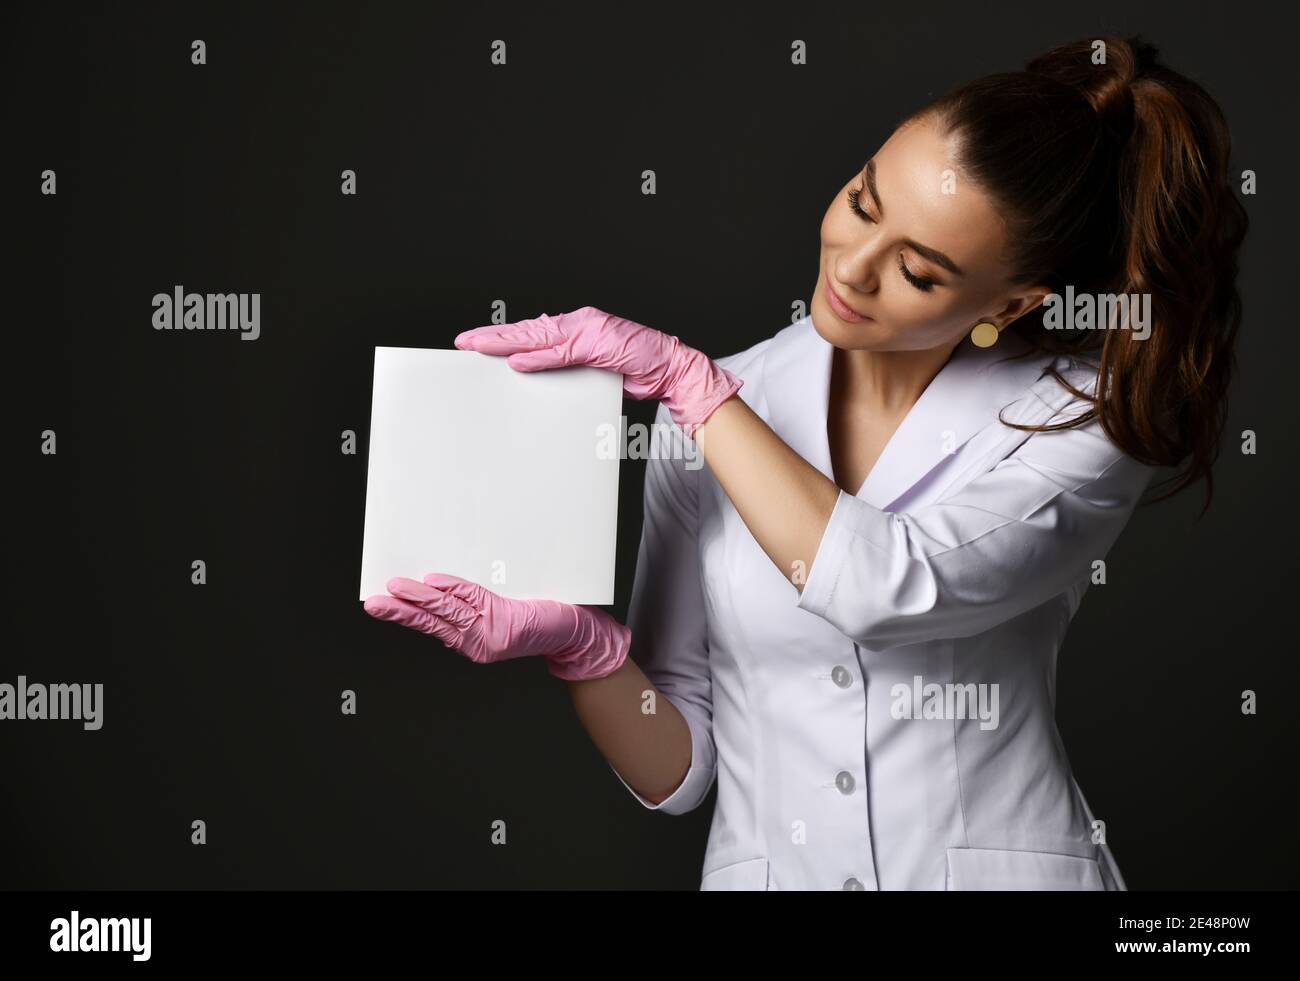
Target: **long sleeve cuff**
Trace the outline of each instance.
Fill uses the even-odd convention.
[[[841,571],[850,553],[853,540],[857,533],[857,525],[862,501],[841,490],[815,555],[796,607],[825,618]]]
[[[672,700],[687,721],[691,736],[692,755],[688,771],[679,786],[667,797],[657,804],[651,802],[631,787],[610,763],[610,768],[620,782],[646,809],[662,811],[667,814],[678,815],[694,809],[702,803],[710,788],[716,775],[716,764],[711,732],[702,721],[697,719],[693,711],[683,707],[682,703],[671,696],[663,695]]]

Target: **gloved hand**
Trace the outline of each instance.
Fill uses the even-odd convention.
[[[464,331],[454,339],[456,348],[494,355],[507,355],[510,366],[523,372],[574,365],[589,365],[623,373],[625,392],[636,399],[660,399],[689,438],[714,410],[741,388],[743,381],[700,352],[683,344],[678,338],[587,306],[573,312]]]
[[[477,663],[490,663],[526,656],[544,656],[551,674],[565,680],[586,680],[610,675],[622,665],[630,648],[631,630],[600,609],[548,600],[525,600],[505,598],[479,585],[451,575],[430,572],[422,582],[397,576],[385,584],[391,596],[377,595],[366,598],[363,609],[378,619],[391,620],[433,636]]]

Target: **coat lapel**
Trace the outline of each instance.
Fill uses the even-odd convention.
[[[918,399],[894,433],[856,497],[885,510],[975,434],[998,421],[999,411],[1028,393],[1051,361],[1051,356],[1034,355],[1015,361],[1003,360],[1028,349],[1028,344],[1014,334],[1004,334],[993,347],[981,349],[964,340]],[[827,430],[828,400],[833,347],[814,329],[809,316],[777,333],[764,359],[763,384],[770,425],[785,442],[827,477],[834,479]]]

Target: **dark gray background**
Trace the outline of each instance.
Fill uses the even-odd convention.
[[[0,725],[0,884],[9,887],[697,887],[713,800],[683,818],[645,812],[620,785],[576,721],[565,688],[534,659],[478,668],[425,636],[367,618],[357,600],[373,346],[445,346],[505,298],[512,321],[591,304],[680,336],[718,357],[777,332],[816,282],[819,222],[829,200],[911,107],[976,74],[1014,68],[1052,44],[1105,32],[1144,33],[1218,98],[1234,128],[1235,168],[1259,172],[1242,279],[1247,314],[1215,505],[1198,524],[1199,490],[1137,514],[1109,558],[1109,585],[1090,590],[1060,658],[1059,721],[1078,778],[1133,889],[1294,886],[1297,878],[1294,590],[1297,329],[1294,311],[1293,23],[1272,22],[1268,6],[1106,3],[1075,5],[797,4],[780,14],[697,5],[681,18],[658,6],[561,15],[552,6],[308,4],[296,10],[185,3],[5,8],[3,179],[7,264],[10,635],[0,656],[0,681],[104,683],[105,728],[37,721]],[[262,293],[262,339],[152,330],[150,297],[179,284],[194,290]],[[622,475],[617,607],[624,616],[636,556],[644,464],[627,462]],[[339,454],[339,432],[350,427],[363,437],[356,457]],[[339,715],[342,689],[359,692],[359,717]],[[36,452],[43,428],[58,430],[58,456]],[[359,196],[339,195],[341,169],[358,171]],[[58,197],[38,194],[42,169],[58,171]],[[1258,456],[1237,452],[1242,429],[1259,432]],[[508,68],[489,65],[489,44],[508,41]],[[808,42],[809,66],[788,64],[794,38]],[[489,824],[506,819],[510,845],[491,846]],[[192,819],[207,820],[209,845],[189,844]],[[210,565],[206,588],[188,581],[194,557]],[[642,169],[657,170],[658,196],[639,194]],[[1259,692],[1259,715],[1242,717],[1240,692]],[[208,65],[190,65],[192,39],[208,42]],[[654,405],[628,403],[631,417],[648,421]]]

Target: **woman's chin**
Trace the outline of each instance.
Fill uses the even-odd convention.
[[[876,320],[870,319],[855,323],[849,323],[839,318],[830,309],[820,310],[814,305],[811,315],[812,326],[822,338],[834,346],[845,349],[887,349],[890,341]]]

